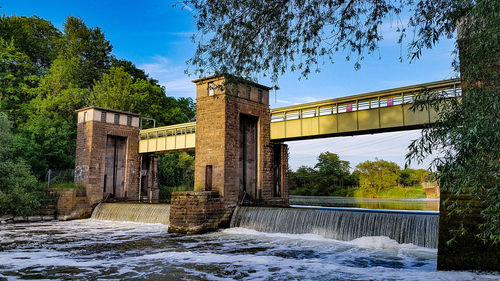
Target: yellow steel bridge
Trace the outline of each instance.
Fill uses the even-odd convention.
[[[333,99],[297,105],[271,109],[271,141],[285,141],[320,138],[347,135],[356,135],[407,130],[421,128],[435,120],[436,114],[433,110],[413,111],[409,109],[414,101],[416,95],[428,92],[439,92],[442,98],[455,98],[461,96],[460,79],[450,79],[441,81],[379,91]],[[195,140],[196,122],[187,123],[149,129],[141,130],[140,153],[161,153],[190,150],[195,150]]]

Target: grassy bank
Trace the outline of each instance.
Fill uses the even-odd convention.
[[[415,198],[426,198],[425,190],[419,185],[411,187],[402,187],[396,186],[380,190],[379,192],[374,191],[376,190],[360,187],[355,189],[353,193],[353,197],[372,198],[392,198],[396,199]]]

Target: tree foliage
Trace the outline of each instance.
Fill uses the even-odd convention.
[[[289,171],[288,176],[289,187],[291,194],[297,195],[320,196],[348,196],[371,197],[386,196],[389,194],[396,196],[406,196],[420,192],[425,192],[421,188],[421,184],[426,181],[431,180],[433,173],[427,171],[423,169],[416,169],[407,168],[402,171],[396,163],[377,159],[373,161],[368,160],[357,165],[354,171],[350,172],[350,165],[348,161],[340,160],[337,154],[325,152],[318,155],[318,161],[314,167],[302,166],[295,171]]]
[[[195,55],[189,61],[194,68],[191,72],[203,75],[210,73],[229,73],[248,78],[260,75],[270,75],[275,82],[278,77],[288,71],[300,71],[304,77],[313,71],[319,71],[319,66],[326,61],[333,63],[341,52],[347,60],[354,60],[354,66],[357,70],[365,56],[375,53],[382,38],[382,25],[389,20],[399,34],[399,43],[403,43],[406,35],[412,35],[408,43],[408,56],[410,60],[420,57],[423,49],[433,47],[442,36],[453,38],[457,20],[467,12],[475,1],[442,0],[438,1],[422,0],[362,0],[340,1],[320,0],[304,1],[300,0],[260,1],[255,0],[245,1],[232,0],[228,1],[186,0],[181,3],[194,9],[194,15],[199,32],[192,38],[198,43]],[[402,19],[407,14],[411,15],[407,23]]]
[[[15,139],[11,131],[12,125],[5,114],[0,113],[0,143],[2,144],[0,147],[0,215],[8,214],[23,215],[29,215],[34,213],[41,204],[45,198],[36,179],[32,174],[29,166],[20,158],[15,154],[13,148]]]
[[[347,161],[340,160],[337,154],[331,153],[327,151],[318,155],[318,161],[314,168],[303,166],[299,167],[295,172],[289,170],[289,187],[293,194],[320,196],[330,196],[342,189],[359,185],[357,175],[352,175],[351,176],[349,162]]]
[[[448,215],[459,218],[475,212],[474,201],[482,205],[479,237],[486,241],[500,243],[500,100],[500,28],[500,1],[478,1],[460,21],[458,40],[460,55],[460,69],[462,81],[462,98],[458,100],[449,100],[441,98],[438,93],[422,96],[415,105],[415,110],[428,107],[439,111],[438,120],[430,127],[423,130],[421,138],[411,144],[407,159],[420,161],[431,153],[441,155],[433,160],[433,165],[438,172],[438,179],[443,193],[453,195],[446,202]],[[462,228],[457,231],[457,236],[469,234],[470,229]],[[472,199],[467,205],[459,198],[472,195]]]
[[[185,186],[191,187],[194,186],[194,157],[193,153],[179,152],[181,153],[171,153],[160,156],[158,165],[159,173],[159,185],[172,187]]]
[[[373,188],[377,193],[382,189],[398,185],[398,180],[400,176],[400,167],[396,163],[388,161],[382,160],[378,160],[372,161],[368,160],[357,165],[356,168],[360,173],[360,184],[362,187]]]
[[[54,27],[51,22],[35,16],[31,17],[9,16],[4,15],[0,17],[0,36],[7,41],[15,44],[16,48],[22,53],[28,56],[30,60],[38,69],[40,73],[51,66],[53,60],[57,57],[58,53],[57,46],[62,36],[61,31]]]

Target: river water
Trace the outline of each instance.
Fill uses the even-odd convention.
[[[439,198],[426,198],[404,199],[365,198],[349,197],[323,196],[304,196],[293,195],[289,196],[290,204],[297,205],[309,205],[335,207],[348,207],[372,209],[410,210],[439,211]]]
[[[500,279],[500,275],[491,273],[453,272],[436,272],[436,249],[419,247],[409,244],[399,244],[386,237],[365,237],[346,242],[309,234],[292,234],[264,233],[242,228],[232,228],[213,233],[200,235],[179,235],[167,233],[167,226],[159,224],[129,223],[89,219],[74,221],[0,225],[0,280],[38,279],[91,280],[103,279],[110,280],[268,280],[494,280]]]

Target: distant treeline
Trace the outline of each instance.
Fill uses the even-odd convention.
[[[383,160],[367,161],[361,163],[356,166],[353,172],[350,172],[350,164],[348,161],[340,160],[337,154],[326,152],[319,154],[317,163],[314,167],[302,166],[295,171],[289,170],[289,185],[290,193],[296,195],[325,196],[352,196],[375,197],[385,197],[390,195],[399,196],[397,193],[405,193],[400,195],[401,197],[414,196],[420,196],[424,195],[423,190],[415,191],[409,188],[421,188],[420,184],[425,181],[432,180],[434,174],[423,169],[401,169],[396,163]],[[395,192],[396,189],[400,191]]]
[[[195,104],[191,98],[176,98],[166,96],[166,89],[131,62],[111,55],[113,47],[99,27],[88,27],[82,19],[69,16],[60,31],[51,22],[35,16],[31,17],[0,16],[0,215],[4,213],[26,214],[32,212],[43,202],[40,182],[44,181],[48,170],[65,170],[74,168],[74,161],[76,138],[76,109],[91,106],[96,106],[138,113],[143,116],[156,119],[156,125],[166,125],[191,121],[195,120]]]

